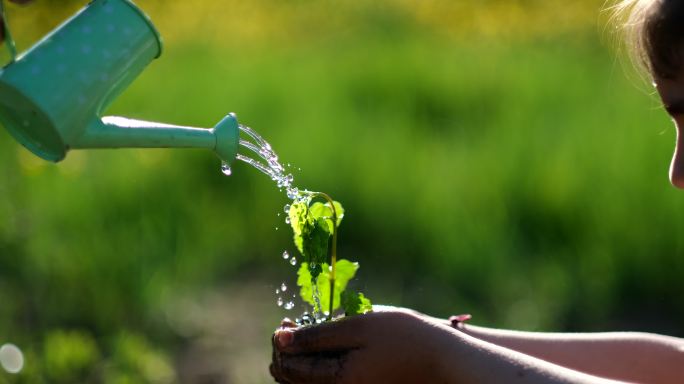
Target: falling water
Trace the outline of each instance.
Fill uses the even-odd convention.
[[[243,125],[239,125],[240,131],[249,138],[247,139],[239,139],[239,147],[248,151],[250,156],[238,152],[236,158],[250,165],[270,177],[277,184],[278,188],[285,191],[289,199],[294,200],[299,200],[309,198],[313,193],[309,191],[300,191],[294,184],[294,178],[279,161],[278,155],[274,151],[269,143],[263,139],[260,135],[250,128]],[[226,163],[222,163],[222,172],[227,175],[231,174],[231,167]],[[290,206],[286,206],[286,214]]]
[[[315,193],[307,190],[301,190],[294,186],[294,177],[279,161],[278,156],[267,141],[252,129],[243,125],[239,125],[239,129],[247,139],[239,139],[239,150],[236,159],[249,164],[275,181],[279,189],[285,192],[288,198],[293,201],[308,201],[313,198]],[[295,306],[293,301],[285,301],[281,295],[288,289],[284,282],[276,291],[277,298],[276,302],[278,306],[290,310]],[[314,284],[314,297],[317,305],[314,305],[313,321],[318,321],[322,319],[323,313],[321,309],[318,289]],[[297,259],[285,250],[281,256],[293,266],[297,265]],[[232,171],[228,163],[223,163],[221,169],[224,174],[230,176]],[[289,217],[290,203],[283,207],[286,214],[285,223],[289,224]],[[291,164],[287,164],[288,169]]]

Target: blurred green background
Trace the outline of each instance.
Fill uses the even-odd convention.
[[[470,311],[476,324],[542,331],[640,330],[684,336],[684,195],[670,187],[666,175],[676,133],[653,94],[618,56],[601,0],[492,0],[484,1],[334,0],[166,1],[137,1],[152,18],[165,40],[165,51],[117,101],[109,113],[179,124],[211,126],[230,110],[270,141],[285,163],[292,163],[297,186],[327,192],[346,206],[346,216],[340,232],[339,255],[362,263],[356,285],[377,303],[407,306],[439,317]],[[302,313],[301,303],[289,312],[276,306],[275,289],[284,281],[293,288],[296,270],[280,257],[283,250],[295,251],[281,210],[287,199],[268,178],[244,164],[236,164],[231,178],[221,174],[217,157],[201,150],[121,150],[73,151],[58,165],[38,160],[0,129],[0,344],[13,343],[23,351],[26,365],[18,375],[0,370],[0,383],[267,383],[271,332],[281,317]],[[22,51],[87,2],[39,0],[26,7],[8,5],[12,28]]]

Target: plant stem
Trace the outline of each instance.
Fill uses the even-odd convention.
[[[331,263],[330,286],[330,291],[329,310],[328,321],[332,320],[334,299],[336,257],[337,229],[337,215],[333,200],[330,196],[319,191],[316,195],[321,197],[325,199],[330,204],[332,213],[333,232],[332,236]]]

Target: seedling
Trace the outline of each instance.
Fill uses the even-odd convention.
[[[289,219],[294,235],[293,240],[303,259],[298,272],[297,284],[300,288],[300,295],[303,300],[313,306],[314,314],[319,313],[325,315],[327,310],[327,320],[331,320],[334,312],[341,306],[347,316],[362,314],[372,310],[371,302],[361,293],[347,289],[348,282],[353,278],[359,267],[358,263],[343,259],[337,260],[337,236],[338,228],[344,216],[344,210],[341,204],[331,198],[327,194],[321,192],[308,194],[292,203],[288,213]],[[326,202],[314,202],[315,199],[322,199]],[[331,256],[328,264],[328,252]]]
[[[300,288],[300,297],[314,308],[314,321],[327,314],[327,320],[332,320],[333,312],[342,306],[346,316],[362,314],[372,310],[371,302],[362,294],[347,289],[347,284],[354,276],[359,267],[358,263],[345,260],[337,260],[337,231],[344,215],[344,210],[341,204],[322,192],[301,191],[293,185],[293,176],[287,173],[270,144],[249,127],[240,125],[238,129],[253,141],[239,139],[239,145],[259,156],[265,163],[259,161],[238,153],[236,159],[246,162],[270,177],[293,201],[289,208],[285,207],[288,217],[286,221],[292,227],[294,235],[293,240],[303,259],[298,272],[297,284]],[[222,167],[222,172],[227,175],[231,174],[231,168],[225,163]],[[316,198],[324,200],[315,202]],[[302,318],[311,318],[307,315]]]

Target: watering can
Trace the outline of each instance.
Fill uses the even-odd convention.
[[[5,21],[5,39],[11,58],[10,63],[0,70],[0,122],[16,140],[39,157],[54,162],[62,160],[70,149],[139,147],[144,148],[173,147],[211,148],[228,165],[236,158],[239,135],[238,123],[234,114],[227,115],[211,129],[196,128],[143,121],[113,116],[101,117],[102,113],[111,103],[142,71],[154,59],[160,56],[162,50],[161,37],[148,17],[131,0],[92,0],[88,5],[47,35],[26,52],[17,56],[9,30]],[[5,17],[0,0],[0,16]]]

